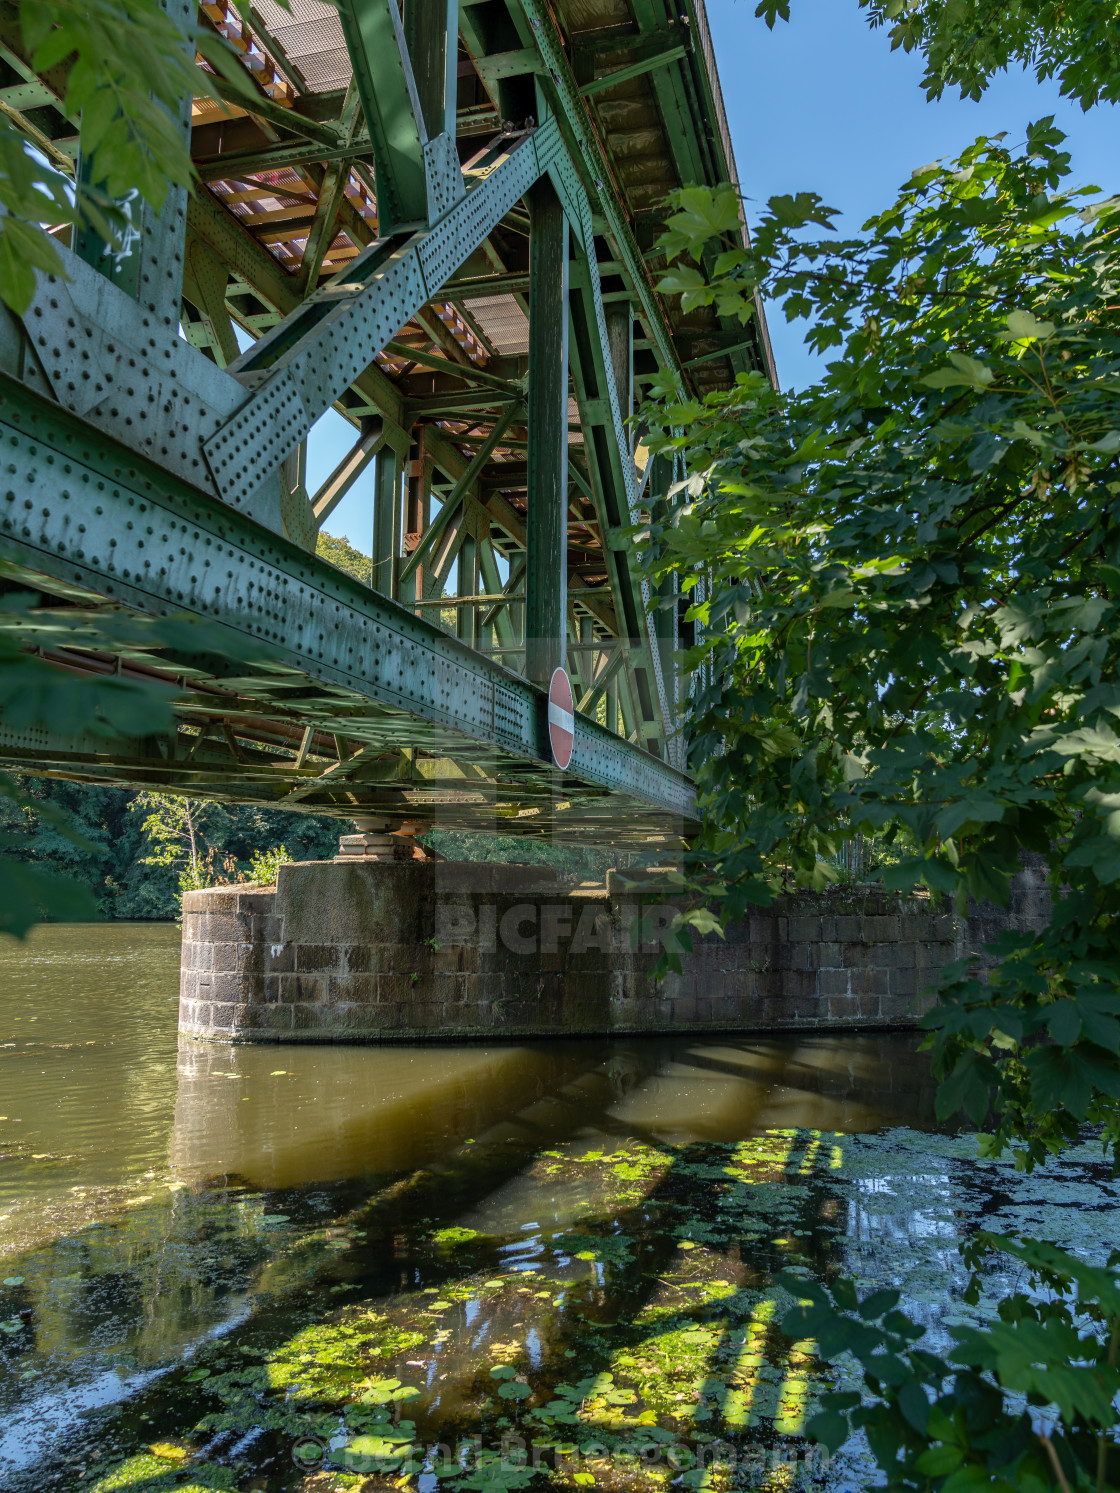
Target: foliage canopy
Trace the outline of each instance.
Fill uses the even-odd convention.
[[[740,376],[731,393],[691,400],[667,379],[647,412],[650,447],[676,462],[682,478],[649,516],[649,571],[664,595],[673,577],[688,597],[697,637],[684,662],[695,674],[689,726],[705,826],[682,875],[697,929],[793,884],[825,885],[846,842],[868,835],[889,843],[898,859],[878,873],[889,888],[1002,902],[1026,852],[1049,865],[1053,911],[1042,933],[1008,932],[997,945],[942,972],[938,1004],[926,1019],[944,1119],[965,1110],[989,1155],[1009,1148],[1028,1170],[1093,1126],[1115,1159],[1120,1117],[1120,199],[1071,185],[1063,138],[1050,117],[1032,125],[1020,146],[995,137],[917,171],[888,208],[847,239],[832,232],[833,212],[813,193],[772,198],[748,248],[739,236],[737,194],[692,188],[677,193],[661,244],[670,262],[661,289],[748,322],[759,294],[808,322],[807,343],[833,359],[814,388],[781,395],[758,374]],[[862,1430],[890,1489],[1117,1488],[1118,1257],[1095,1266],[1037,1242],[980,1237],[973,1248],[1009,1251],[1026,1265],[1034,1288],[1008,1297],[991,1328],[958,1333],[948,1354],[935,1354],[894,1293],[862,1300],[850,1282],[808,1289],[784,1328],[858,1364],[856,1383],[827,1396],[811,1431],[831,1447]],[[1116,89],[1117,7],[868,2],[873,23],[894,22],[894,43],[926,51],[930,95],[954,83],[975,95],[1011,59],[1053,74],[1086,106]]]
[[[959,88],[961,96],[979,99],[995,74],[1016,65],[1033,69],[1040,82],[1057,76],[1063,93],[1087,109],[1098,103],[1120,101],[1120,6],[1113,0],[968,0],[858,0],[873,28],[887,28],[893,49],[924,53],[927,65],[922,84],[928,99],[939,99],[947,88]],[[772,28],[778,19],[790,19],[790,0],[760,0],[755,13]]]
[[[687,661],[699,676],[690,726],[706,824],[694,869],[732,915],[779,883],[824,884],[839,843],[857,833],[886,835],[907,852],[883,873],[888,886],[1003,900],[1024,848],[1052,857],[1055,881],[1069,888],[1045,940],[1018,939],[1004,1001],[962,970],[944,987],[941,1059],[955,1075],[949,1098],[979,1121],[993,1098],[1012,1135],[1028,1120],[1024,1083],[1049,1100],[1030,1121],[1032,1156],[1057,1144],[1089,1115],[1120,1131],[1120,1084],[1093,1100],[1101,1043],[1115,1051],[1120,994],[1110,969],[1120,867],[1120,682],[1117,678],[1120,588],[1120,453],[1117,204],[1065,189],[1061,138],[1048,120],[1032,127],[1023,151],[981,140],[955,162],[926,167],[857,239],[803,239],[805,225],[829,218],[816,197],[774,199],[751,248],[723,247],[710,277],[684,297],[739,305],[746,317],[759,284],[795,315],[812,315],[811,344],[843,351],[816,388],[781,396],[754,374],[704,404],[667,398],[653,413],[653,448],[685,457],[690,471],[651,526],[655,574],[678,572],[703,635]],[[711,219],[682,203],[665,236],[670,254],[695,254]],[[1018,1050],[1042,1026],[1058,1036],[1061,1059],[1050,1049]],[[1011,1046],[990,1049],[997,1030]]]
[[[155,0],[19,0],[18,16],[25,54],[34,70],[48,75],[60,90],[63,110],[81,126],[80,183],[4,113],[0,123],[0,299],[18,313],[26,309],[34,292],[36,270],[66,277],[55,243],[42,225],[87,227],[104,240],[110,253],[127,253],[136,229],[140,203],[160,209],[171,186],[189,186],[192,176],[188,139],[179,121],[185,101],[195,96],[218,97],[218,80],[252,100],[254,88],[227,42],[194,20],[181,24]],[[196,66],[199,55],[207,64],[207,71]]]

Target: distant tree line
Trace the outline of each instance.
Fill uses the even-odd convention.
[[[158,861],[160,843],[149,824],[154,812],[145,795],[114,788],[16,775],[25,800],[21,805],[0,798],[0,834],[8,843],[8,854],[67,875],[87,888],[102,916],[113,919],[169,919],[179,916],[181,878],[189,862],[189,851]],[[254,860],[283,845],[291,860],[329,859],[337,853],[339,833],[349,832],[350,822],[253,806],[190,801],[199,805],[199,849],[205,883],[249,879]],[[55,825],[60,810],[86,842],[78,845]]]
[[[0,797],[0,839],[12,857],[70,877],[89,892],[101,917],[117,920],[165,920],[179,917],[181,891],[189,887],[272,879],[277,860],[301,861],[331,859],[338,851],[338,836],[352,831],[351,820],[244,805],[133,792],[114,788],[13,774],[24,802]],[[602,878],[607,868],[628,860],[615,852],[435,828],[424,841],[446,859],[525,862],[553,866],[562,876]],[[188,805],[195,837],[194,856],[184,822]],[[83,838],[80,844],[60,827],[60,821]]]

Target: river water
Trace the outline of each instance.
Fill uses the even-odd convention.
[[[935,1337],[965,1317],[957,1242],[973,1225],[1029,1229],[1103,1254],[1114,1242],[1117,1190],[1089,1145],[1033,1179],[975,1159],[974,1139],[934,1129],[929,1072],[911,1035],[679,1038],[458,1047],[219,1047],[177,1041],[178,931],[166,925],[114,925],[39,928],[26,945],[0,944],[0,1487],[98,1490],[416,1488],[620,1487],[863,1487],[868,1473],[857,1449],[822,1467],[801,1434],[820,1371],[809,1344],[790,1343],[779,1330],[789,1298],[773,1279],[781,1267],[896,1286]],[[727,1454],[715,1471],[694,1465],[717,1443]]]

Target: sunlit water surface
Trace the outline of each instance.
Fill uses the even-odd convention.
[[[280,1489],[391,1485],[514,1488],[543,1480],[501,1443],[519,1437],[563,1486],[664,1487],[716,1442],[730,1449],[707,1487],[859,1486],[864,1473],[855,1454],[824,1469],[806,1457],[802,1426],[819,1376],[809,1345],[791,1345],[778,1330],[789,1297],[772,1281],[779,1268],[856,1273],[868,1286],[894,1284],[936,1335],[963,1316],[958,1239],[972,1223],[1033,1230],[1101,1254],[1113,1243],[1116,1191],[1089,1148],[1030,1180],[975,1158],[971,1139],[932,1132],[932,1081],[910,1035],[678,1038],[445,1047],[224,1047],[177,1042],[178,931],[167,925],[50,926],[0,952],[0,1481],[21,1489]]]

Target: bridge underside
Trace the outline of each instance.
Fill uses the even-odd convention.
[[[616,843],[673,842],[691,830],[695,798],[688,776],[579,713],[570,771],[561,774],[549,758],[544,691],[406,608],[134,456],[115,451],[78,421],[9,383],[0,389],[0,434],[9,486],[0,498],[1,576],[5,588],[40,593],[37,607],[3,619],[62,669],[168,682],[175,689],[177,730],[121,744],[89,731],[66,736],[0,722],[0,757],[14,767],[55,776],[337,815],[389,814],[461,828]],[[197,621],[174,640],[111,646],[122,619],[162,617]]]
[[[725,326],[707,309],[685,315],[656,293],[653,244],[670,187],[736,178],[700,0],[575,0],[551,9],[533,0],[300,0],[290,10],[259,0],[246,24],[226,0],[204,0],[199,17],[241,51],[254,94],[182,101],[200,182],[191,196],[173,190],[160,215],[144,209],[131,253],[113,258],[87,233],[60,232],[68,278],[43,277],[25,315],[0,314],[0,431],[6,471],[0,503],[0,585],[40,595],[19,633],[65,669],[167,678],[177,688],[177,730],[128,743],[0,725],[0,759],[30,771],[333,814],[392,814],[465,827],[619,843],[676,839],[692,830],[695,801],[677,720],[689,683],[677,674],[678,599],[649,596],[631,536],[675,479],[669,463],[648,459],[630,419],[650,379],[668,371],[695,395],[726,386],[740,369],[771,368],[763,321]],[[0,5],[0,102],[57,169],[82,182],[81,123],[65,114],[66,67],[31,72],[12,5]],[[558,664],[569,669],[576,703],[575,750],[564,773],[549,756],[545,686]],[[204,646],[112,644],[112,616],[197,618]],[[331,408],[352,426],[352,445],[316,492],[306,487],[307,435]],[[363,496],[366,529],[341,569],[324,558],[322,539],[341,500]],[[168,0],[188,27],[192,0]]]

